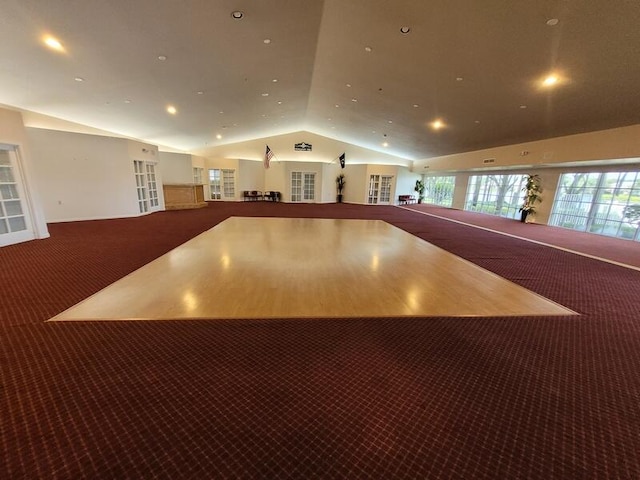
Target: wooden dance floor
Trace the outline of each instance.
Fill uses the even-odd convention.
[[[79,320],[128,320],[329,317],[463,316],[574,315],[574,312],[384,222],[379,220],[256,218],[232,217],[118,281],[52,319],[56,321]]]

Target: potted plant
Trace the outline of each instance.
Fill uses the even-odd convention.
[[[343,192],[346,181],[345,180],[344,174],[340,174],[336,179],[337,193],[337,203],[342,203],[343,199]]]
[[[540,194],[542,192],[541,181],[539,175],[532,175],[530,174],[526,176],[526,181],[523,190],[525,192],[524,201],[519,210],[521,213],[521,222],[525,223],[528,216],[535,214],[536,210],[535,204],[542,200]]]
[[[418,203],[422,203],[424,199],[425,185],[424,181],[419,179],[416,182],[414,190],[418,193]]]

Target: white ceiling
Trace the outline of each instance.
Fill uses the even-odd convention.
[[[204,154],[222,145],[295,132],[305,131],[410,160],[640,123],[640,3],[636,0],[535,0],[260,0],[0,0],[0,103],[189,152]],[[52,52],[41,43],[45,33],[57,37],[65,47],[65,53]],[[541,78],[553,70],[564,78],[555,89],[540,88]],[[428,124],[439,117],[448,127],[434,132]],[[241,21],[230,17],[233,10],[245,12]],[[174,105],[179,113],[169,115],[166,106]],[[408,35],[400,33],[401,26],[412,27]],[[546,25],[554,17],[558,25]]]

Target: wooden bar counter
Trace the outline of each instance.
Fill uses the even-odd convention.
[[[203,185],[197,184],[163,184],[163,190],[165,202],[165,210],[187,209],[201,208],[207,205],[204,199],[204,194]]]

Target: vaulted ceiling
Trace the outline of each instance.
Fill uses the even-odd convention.
[[[640,2],[633,0],[592,0],[588,1],[550,0],[515,2],[508,0],[147,0],[0,0],[0,103],[181,150],[204,154],[219,146],[303,130],[410,160],[640,123]],[[57,38],[63,50],[48,49],[43,42],[47,35]],[[555,74],[555,84],[544,86],[543,79]],[[232,12],[242,12],[241,19],[233,18]],[[442,128],[433,128],[436,120],[442,121]],[[166,111],[175,106],[175,115]]]

